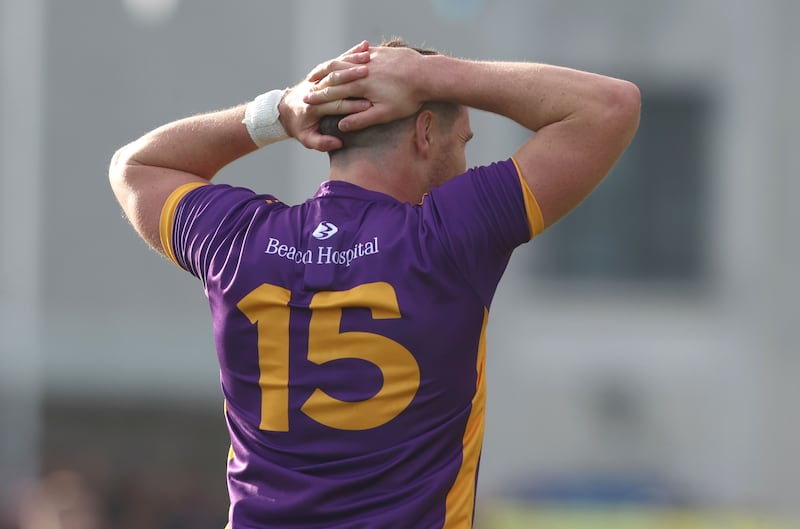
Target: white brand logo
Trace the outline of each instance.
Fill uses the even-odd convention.
[[[338,227],[332,223],[325,221],[323,221],[316,227],[312,234],[312,236],[318,240],[325,240],[330,238],[335,235],[338,231]]]

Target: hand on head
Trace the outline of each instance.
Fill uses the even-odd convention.
[[[305,147],[322,151],[330,151],[341,147],[341,140],[335,137],[321,134],[318,130],[319,119],[327,115],[340,115],[363,111],[372,105],[367,99],[345,98],[331,99],[311,104],[306,101],[307,96],[321,81],[329,85],[348,85],[367,76],[368,72],[365,64],[370,61],[369,44],[364,41],[331,60],[321,63],[312,70],[302,82],[287,90],[281,103],[281,121],[288,134],[302,143]]]
[[[288,110],[289,117],[285,118],[282,110],[282,121],[288,133],[308,148],[324,151],[336,150],[342,146],[341,139],[320,133],[318,127],[321,118],[328,115],[344,115],[339,126],[341,131],[354,131],[403,118],[416,113],[424,102],[414,86],[413,79],[419,72],[420,61],[424,60],[424,56],[410,48],[400,47],[370,47],[368,41],[363,41],[335,58],[317,65],[303,80],[287,92],[282,103]]]
[[[312,72],[309,77],[318,80],[305,97],[305,102],[314,105],[323,105],[356,99],[366,99],[372,104],[368,107],[354,112],[340,112],[340,114],[351,114],[340,121],[340,130],[345,131],[353,131],[407,117],[418,111],[424,102],[413,82],[420,73],[420,66],[425,56],[408,47],[391,47],[379,46],[369,48],[367,74],[363,76],[344,70],[331,71],[326,73],[319,67]],[[350,70],[358,68],[351,66]]]

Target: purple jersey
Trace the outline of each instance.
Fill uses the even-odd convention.
[[[432,191],[418,206],[402,203],[389,196],[340,181],[324,182],[315,196],[301,205],[288,206],[271,196],[225,185],[186,185],[172,193],[162,212],[162,241],[168,257],[203,281],[211,310],[231,445],[228,466],[231,529],[298,528],[306,529],[469,528],[472,524],[477,475],[484,429],[485,383],[484,377],[485,333],[490,303],[513,249],[543,229],[541,212],[512,160],[468,171]]]

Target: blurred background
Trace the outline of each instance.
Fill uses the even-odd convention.
[[[627,153],[601,187],[575,212],[516,254],[493,304],[489,332],[487,428],[478,496],[478,522],[481,529],[633,527],[800,527],[800,324],[796,270],[800,269],[798,133],[800,80],[800,4],[794,0],[422,0],[389,1],[0,0],[0,529],[222,529],[228,512],[224,473],[228,446],[207,306],[200,283],[145,247],[122,217],[107,182],[107,165],[115,149],[166,121],[243,102],[268,89],[292,85],[316,65],[365,38],[374,43],[392,35],[463,58],[543,61],[629,79],[643,91],[642,127]],[[286,141],[235,163],[217,178],[299,202],[327,175],[327,157]],[[519,127],[495,116],[473,111],[474,139],[467,152],[471,166],[507,157],[526,136]]]

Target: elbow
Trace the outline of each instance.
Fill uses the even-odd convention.
[[[132,144],[128,144],[118,149],[112,156],[110,161],[108,175],[110,184],[115,191],[121,186],[124,185],[126,174],[126,169],[131,165],[133,153]]]
[[[124,172],[125,163],[126,156],[124,147],[117,150],[112,156],[109,166],[108,174],[109,182],[113,189],[115,189],[122,179]]]
[[[638,127],[640,118],[641,108],[641,93],[639,87],[634,83],[627,81],[623,81],[620,91],[623,94],[619,97],[622,101],[621,105],[630,127],[635,131]]]
[[[115,177],[119,176],[121,169],[125,164],[125,147],[119,149],[112,155],[109,166],[109,180],[113,183]]]
[[[112,191],[117,200],[127,214],[130,200],[135,196],[134,190],[137,184],[132,180],[133,176],[131,168],[137,164],[135,157],[137,151],[135,146],[137,142],[133,142],[118,149],[112,156],[109,164],[108,175],[109,183]]]
[[[613,126],[616,132],[625,139],[625,144],[630,142],[638,129],[641,110],[641,93],[637,85],[631,82],[622,80],[615,80],[609,91],[605,105],[607,123]]]

